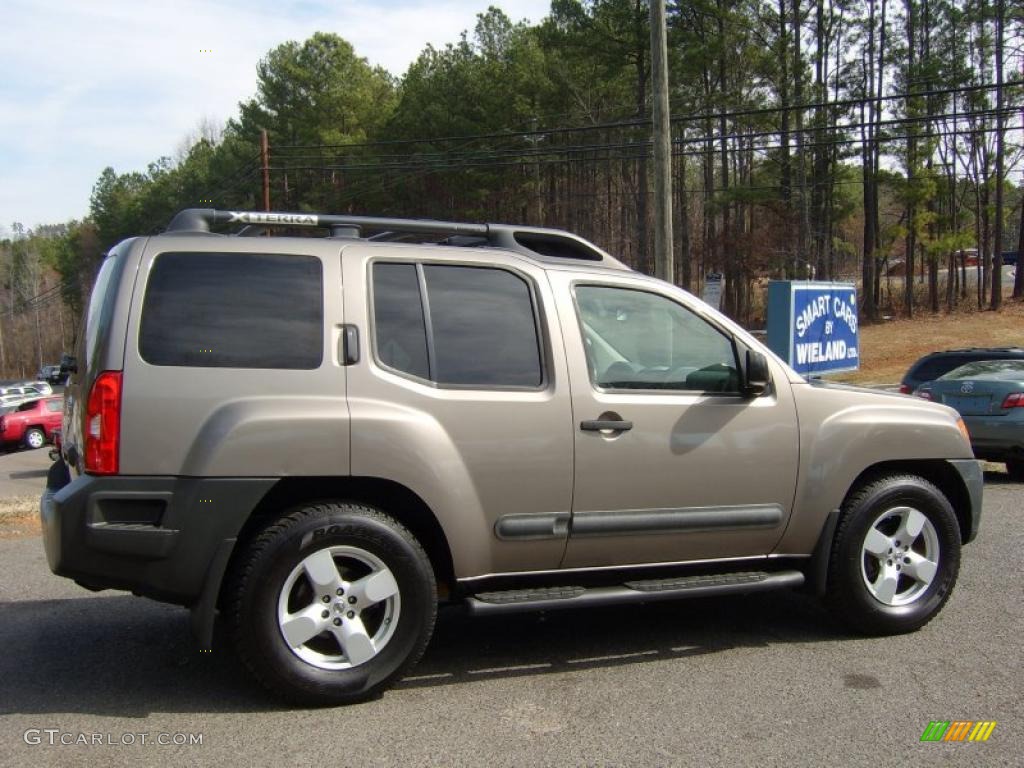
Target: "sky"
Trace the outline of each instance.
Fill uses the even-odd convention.
[[[171,156],[204,119],[222,123],[236,114],[238,103],[256,93],[256,63],[272,48],[288,40],[302,41],[316,31],[331,31],[350,41],[358,54],[400,76],[428,43],[438,46],[457,41],[462,30],[472,30],[477,14],[493,4],[515,20],[540,21],[550,8],[547,0],[211,0],[5,0],[0,29],[0,213],[0,238],[7,234],[13,221],[29,227],[85,217],[93,184],[106,165],[120,172],[142,169],[161,156]]]

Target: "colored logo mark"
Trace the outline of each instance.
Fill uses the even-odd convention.
[[[928,742],[948,741],[959,742],[968,741],[975,742],[988,741],[998,721],[930,721],[919,739],[923,742]]]

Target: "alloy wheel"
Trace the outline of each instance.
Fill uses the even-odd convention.
[[[890,508],[879,515],[869,528],[862,545],[861,572],[866,588],[875,599],[888,606],[903,606],[913,603],[926,592],[936,576],[940,555],[939,537],[933,524],[921,511],[908,506]]]
[[[330,546],[308,555],[294,567],[285,580],[279,594],[277,617],[282,637],[293,653],[307,663],[324,670],[349,669],[371,660],[385,647],[393,635],[398,622],[401,606],[398,584],[393,574],[381,559],[360,548],[352,546]]]

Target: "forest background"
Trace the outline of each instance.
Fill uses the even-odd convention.
[[[675,277],[681,286],[699,294],[707,273],[723,274],[722,310],[750,328],[763,325],[765,283],[774,278],[841,280],[858,284],[861,319],[869,324],[887,317],[994,309],[1024,295],[1024,277],[1019,266],[1012,281],[1001,262],[1024,250],[1024,2],[1012,0],[689,0],[668,3]],[[107,249],[126,237],[159,232],[182,207],[262,210],[266,182],[272,209],[522,223],[574,230],[640,271],[654,273],[649,4],[643,0],[552,0],[549,15],[536,24],[513,21],[495,6],[480,12],[475,28],[444,48],[426,47],[403,75],[393,74],[359,56],[358,44],[329,31],[279,45],[257,63],[257,90],[224,125],[202,119],[172,154],[155,159],[145,170],[106,168],[94,184],[87,218],[28,228],[15,221],[0,245],[0,375],[24,378],[71,349],[96,270]],[[270,151],[260,151],[264,130]]]

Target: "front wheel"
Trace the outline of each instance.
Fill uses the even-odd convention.
[[[41,429],[33,427],[26,431],[24,439],[25,445],[31,449],[38,449],[43,447],[46,441],[45,434]]]
[[[436,612],[436,589],[431,565],[421,546],[405,528],[380,511],[360,505],[334,503],[313,505],[297,509],[262,532],[241,559],[229,593],[234,642],[244,662],[267,688],[291,701],[306,704],[339,704],[362,700],[377,693],[419,659],[431,635]]]
[[[914,631],[929,622],[941,609],[952,592],[959,571],[961,542],[959,526],[950,502],[937,487],[923,478],[909,475],[894,475],[879,478],[855,491],[845,502],[833,544],[829,567],[826,600],[836,616],[854,629],[868,634],[885,635]]]

